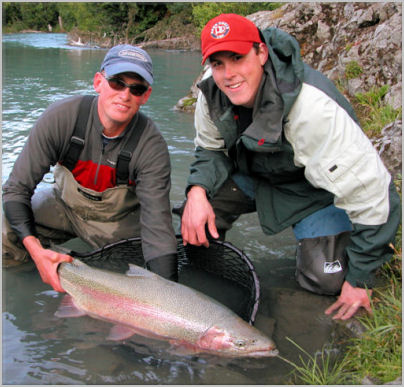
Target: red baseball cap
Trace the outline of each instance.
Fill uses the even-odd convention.
[[[261,42],[261,41],[258,29],[252,21],[242,16],[235,14],[222,14],[210,20],[205,26],[201,34],[201,46],[203,58],[202,65],[210,55],[216,52],[223,51],[229,51],[244,55],[250,51],[254,42]]]

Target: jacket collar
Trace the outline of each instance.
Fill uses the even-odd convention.
[[[272,66],[269,59],[265,65],[263,75],[253,108],[253,121],[250,125],[243,133],[248,136],[259,139],[263,139],[268,142],[273,143],[278,142],[282,131],[283,109],[283,102],[277,86]],[[206,79],[200,82],[198,86],[204,94],[207,102],[211,118],[219,126],[224,125],[224,122],[234,118],[233,110],[234,106],[225,94],[219,89],[214,81],[212,75]]]

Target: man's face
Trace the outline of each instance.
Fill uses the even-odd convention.
[[[263,73],[263,66],[268,58],[268,51],[266,45],[261,43],[259,47],[258,53],[253,46],[247,55],[242,55],[228,51],[224,51],[212,54],[209,58],[212,70],[212,74],[215,81],[220,90],[222,90],[234,105],[240,105],[245,107],[252,108],[256,97]]]
[[[131,94],[129,88],[126,87],[121,90],[116,90],[111,87],[103,74],[98,72],[94,78],[94,88],[99,95],[98,108],[101,122],[105,128],[120,131],[124,129],[138,111],[141,105],[146,103],[152,90],[149,86],[148,90],[143,95],[137,96]],[[114,78],[117,77],[127,84],[133,85],[136,84],[145,84],[138,79],[132,77],[126,73],[115,75]]]

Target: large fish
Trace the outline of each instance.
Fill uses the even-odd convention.
[[[123,340],[135,334],[168,341],[183,353],[209,353],[229,357],[253,357],[276,356],[278,353],[272,340],[254,327],[250,325],[228,308],[215,300],[191,288],[168,280],[136,265],[131,265],[126,275],[90,267],[76,259],[71,263],[62,263],[59,267],[59,274],[61,285],[67,293],[56,313],[57,317],[75,317],[87,315],[114,323],[108,338],[112,340]]]

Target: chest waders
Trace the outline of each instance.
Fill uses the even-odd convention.
[[[83,186],[76,181],[72,173],[85,144],[85,134],[89,113],[94,96],[85,96],[80,104],[79,112],[74,131],[71,139],[70,146],[62,163],[57,164],[54,171],[56,189],[56,193],[65,206],[67,215],[78,237],[95,247],[101,247],[108,243],[121,239],[140,236],[140,205],[134,188],[129,186],[129,163],[141,136],[147,123],[147,117],[138,111],[138,118],[136,122],[136,128],[132,125],[129,136],[119,153],[117,160],[116,173],[116,186],[99,192],[90,189]]]

